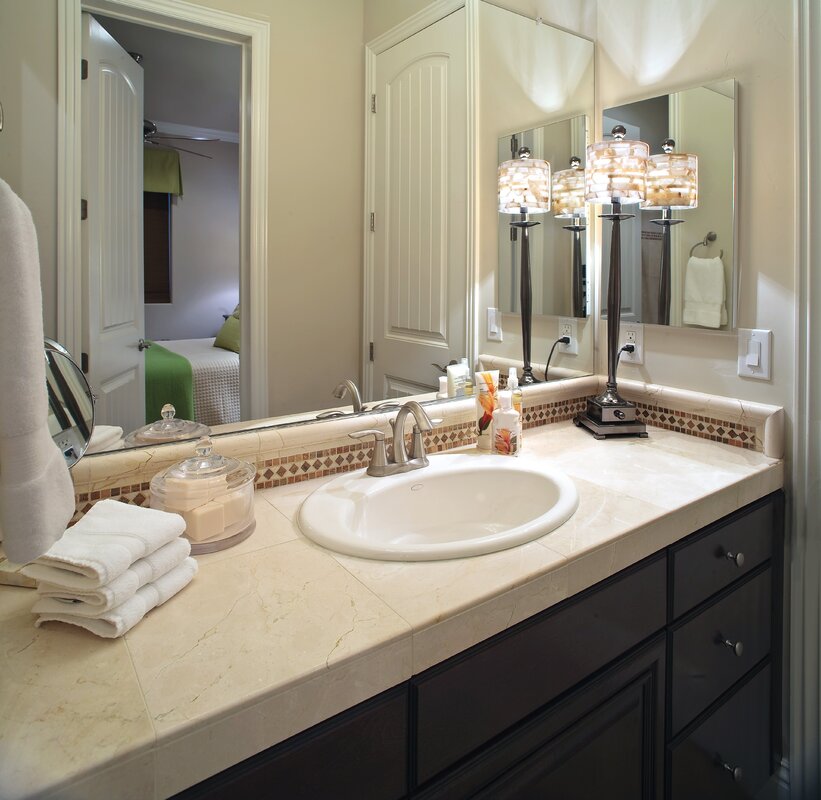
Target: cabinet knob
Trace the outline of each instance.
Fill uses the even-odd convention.
[[[724,646],[728,647],[737,657],[741,657],[743,655],[744,649],[743,643],[741,641],[733,642],[728,639],[723,639],[721,642]]]
[[[724,556],[729,560],[734,562],[738,568],[742,568],[745,562],[745,557],[742,552],[734,553],[727,551]]]
[[[732,777],[733,781],[737,783],[741,782],[743,778],[743,772],[741,767],[734,767],[726,762],[722,762],[722,766],[724,770],[728,772]]]

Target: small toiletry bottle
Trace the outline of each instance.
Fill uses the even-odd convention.
[[[446,375],[444,375],[439,377],[439,390],[436,396],[438,400],[439,399],[445,399],[449,397],[448,390],[448,379]]]
[[[519,454],[519,414],[512,406],[512,395],[510,391],[499,391],[500,408],[493,412],[493,450],[496,454],[516,456]]]
[[[460,363],[464,366],[466,375],[465,382],[465,396],[473,396],[474,392],[474,385],[472,373],[469,364],[468,359],[465,357],[460,360]]]
[[[519,386],[517,372],[515,367],[511,367],[508,374],[507,389],[511,391],[512,397],[512,407],[519,413],[519,446],[521,447],[522,443],[523,415],[523,407],[522,403],[523,399],[522,391]]]
[[[465,367],[461,364],[450,364],[446,367],[448,386],[448,397],[460,397],[465,395],[465,383],[467,375]]]

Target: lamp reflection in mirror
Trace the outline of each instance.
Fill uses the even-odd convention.
[[[671,243],[670,228],[674,225],[682,223],[684,219],[672,219],[672,211],[696,208],[698,204],[698,161],[697,156],[685,153],[674,153],[675,141],[667,138],[662,145],[663,153],[650,156],[647,172],[647,194],[643,209],[660,208],[662,212],[662,218],[650,221],[662,227],[662,246],[659,291],[659,324],[670,325],[671,283]]]
[[[531,349],[532,300],[530,263],[530,250],[528,229],[540,223],[528,219],[529,214],[547,213],[550,209],[550,194],[551,190],[550,165],[546,160],[532,159],[529,148],[521,147],[518,158],[503,162],[498,169],[498,208],[500,213],[518,214],[519,218],[510,222],[511,227],[522,229],[520,284],[520,302],[522,326],[523,358],[523,371],[520,384],[530,384],[538,382],[533,375],[530,361]]]
[[[618,435],[647,435],[644,424],[636,420],[636,406],[619,396],[616,380],[616,372],[619,355],[619,337],[621,302],[621,247],[620,222],[635,215],[621,213],[622,205],[641,203],[645,200],[649,147],[645,142],[625,140],[625,126],[617,125],[612,130],[613,140],[598,142],[588,146],[585,174],[585,200],[595,204],[611,204],[611,212],[599,216],[612,221],[607,307],[607,355],[608,373],[605,391],[587,402],[586,412],[576,417],[573,422],[588,429],[598,439]]]
[[[575,156],[570,159],[570,168],[554,173],[552,184],[552,206],[555,217],[559,219],[566,218],[571,219],[571,224],[563,226],[564,230],[571,231],[573,235],[571,260],[572,266],[572,312],[574,317],[587,317],[586,280],[582,263],[581,232],[586,230],[585,175],[579,157]]]

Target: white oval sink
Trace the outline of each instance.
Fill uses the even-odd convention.
[[[485,454],[444,454],[431,457],[429,467],[378,479],[366,475],[365,470],[341,475],[316,489],[302,504],[297,521],[303,533],[317,543],[340,553],[382,560],[404,561],[448,559],[484,554],[522,544],[545,535],[567,521],[578,507],[578,494],[572,481],[556,467],[526,456],[515,458]]]

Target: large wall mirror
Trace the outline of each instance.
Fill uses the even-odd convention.
[[[112,369],[108,380],[124,398],[141,399],[143,391],[136,383],[126,390],[124,380],[147,355],[165,371],[165,386],[178,385],[177,367],[188,377],[178,399],[155,395],[153,404],[121,415],[100,399],[100,423],[122,427],[124,434],[158,418],[158,410],[170,400],[180,416],[208,424],[215,433],[313,420],[334,414],[369,411],[383,402],[438,389],[439,367],[465,356],[475,360],[489,345],[472,331],[485,331],[485,307],[494,303],[482,296],[474,308],[470,298],[494,287],[483,269],[494,269],[498,245],[484,215],[494,213],[483,181],[495,182],[495,141],[517,124],[521,138],[541,139],[555,170],[567,168],[571,155],[584,156],[586,129],[593,105],[593,42],[481,1],[478,85],[465,78],[455,109],[475,116],[481,152],[466,152],[467,134],[449,137],[452,145],[431,148],[434,159],[462,159],[464,174],[450,180],[462,193],[448,213],[430,214],[419,193],[444,174],[434,161],[429,172],[398,173],[390,213],[416,208],[422,224],[427,225],[436,257],[450,269],[455,239],[469,250],[469,230],[451,209],[469,209],[473,200],[465,194],[474,160],[478,165],[481,210],[478,221],[479,293],[468,276],[470,270],[449,277],[444,269],[399,270],[400,277],[415,276],[425,281],[404,308],[399,299],[385,343],[372,331],[380,377],[363,375],[324,372],[300,396],[311,396],[287,415],[249,422],[239,415],[238,332],[245,308],[235,308],[239,295],[237,178],[237,149],[243,152],[239,134],[240,56],[238,46],[184,35],[117,17],[119,3],[110,3],[91,34],[118,47],[125,69],[144,74],[144,104],[141,111],[123,110],[139,121],[130,141],[147,151],[176,148],[182,169],[182,184],[178,190],[162,190],[163,202],[151,206],[151,214],[163,224],[149,245],[170,262],[150,281],[118,275],[107,302],[85,309],[90,327],[101,329],[131,309],[122,289],[134,290],[145,310],[143,332],[128,331],[128,363],[106,358]],[[571,236],[552,215],[545,219],[539,315],[569,315]],[[465,332],[456,346],[418,357],[418,377],[405,369],[412,359],[402,349],[414,336],[436,346],[438,331],[449,326]],[[357,338],[367,363],[368,336],[362,336],[363,318],[352,308],[339,310],[340,335]],[[408,263],[419,256],[419,235],[402,229],[391,241]],[[425,129],[405,125],[404,152],[417,153],[430,138],[438,120]],[[324,346],[311,331],[288,330],[288,336],[299,336],[300,362],[311,362],[310,348]],[[305,181],[323,185],[322,159],[305,160]],[[588,374],[592,368],[592,348],[584,359],[575,356],[566,375]],[[521,356],[513,331],[501,349],[489,350],[494,355]],[[393,295],[377,283],[375,308],[390,311]],[[537,323],[535,335],[539,361],[554,333],[542,333]],[[280,270],[275,236],[269,238],[268,262]],[[383,235],[391,217],[376,213],[376,237]],[[467,47],[465,32],[445,38],[445,45]],[[349,187],[353,204],[362,196],[362,175]],[[293,297],[293,305],[304,304],[304,320],[313,314],[309,297]],[[117,240],[134,250],[138,246],[133,228]],[[200,77],[206,63],[229,64],[232,70],[208,69],[208,80]],[[467,99],[471,90],[481,99],[476,112]],[[275,364],[268,371],[288,375],[287,365]],[[176,307],[184,294],[192,299],[191,308]],[[203,419],[203,408],[210,396],[213,415]],[[358,398],[346,378],[358,383],[363,397]],[[325,291],[318,268],[315,291]],[[117,127],[101,122],[94,134]],[[332,53],[325,74],[335,74]],[[424,308],[412,298],[433,298]],[[350,44],[359,58],[363,41]],[[510,285],[515,276],[509,274],[498,285]],[[383,95],[378,110],[391,108]],[[290,157],[271,151],[269,160]],[[332,271],[332,260],[317,267]],[[123,263],[113,256],[100,263]],[[91,141],[90,132],[84,129],[81,139]],[[144,212],[141,186],[138,212]],[[452,63],[468,64],[463,55]]]
[[[584,217],[574,220],[551,212],[533,219],[541,223],[529,231],[532,278],[532,314],[539,315],[586,317],[588,306],[586,291],[586,236],[582,235],[587,224]],[[579,169],[583,169],[586,145],[586,118],[582,115],[510,134],[499,139],[499,163],[517,158],[520,147],[528,147],[532,157],[548,161],[554,174],[559,171],[568,169],[574,156],[579,162]],[[499,309],[506,313],[520,313],[519,280],[519,267],[521,260],[521,238],[519,228],[510,225],[512,215],[499,213],[499,238],[497,300]],[[579,258],[574,259],[576,247]]]
[[[649,144],[651,154],[661,153],[664,140],[670,138],[675,141],[674,152],[695,154],[698,158],[698,205],[694,208],[672,212],[672,219],[681,221],[670,228],[670,290],[669,323],[665,323],[660,294],[662,247],[662,229],[653,222],[662,216],[661,209],[641,209],[634,218],[622,223],[622,320],[653,324],[666,324],[707,330],[730,331],[737,326],[737,288],[739,279],[735,245],[736,229],[736,192],[735,169],[736,135],[736,88],[733,78],[604,110],[602,123],[606,138],[614,125],[621,124],[627,129],[627,138],[643,140]],[[608,284],[609,236],[602,241],[602,308],[606,306],[604,295]]]

